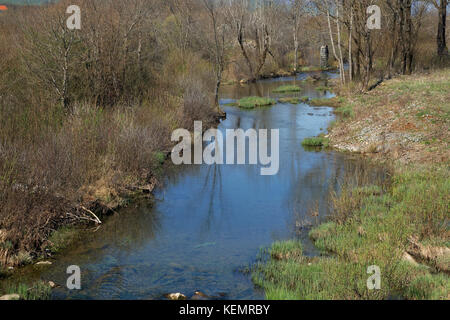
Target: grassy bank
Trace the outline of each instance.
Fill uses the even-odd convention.
[[[404,77],[389,81],[367,94],[341,95],[338,108],[344,111],[327,136],[331,146],[342,150],[363,152],[368,157],[390,163],[393,167],[389,184],[368,180],[344,183],[339,194],[332,197],[333,214],[327,222],[312,229],[309,235],[323,255],[312,259],[301,255],[301,243],[275,243],[270,250],[268,260],[260,263],[254,268],[253,281],[265,289],[267,298],[272,299],[385,299],[399,297],[409,299],[450,299],[450,233],[449,229],[450,177],[448,150],[449,104],[448,99],[450,72],[446,70],[427,75]],[[381,272],[381,290],[369,290],[367,286],[367,267],[377,265]],[[418,151],[425,153],[429,157],[420,156]]]

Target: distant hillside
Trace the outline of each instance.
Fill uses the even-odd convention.
[[[9,5],[23,5],[28,4],[33,5],[40,4],[44,3],[51,2],[51,0],[0,0],[0,4]]]

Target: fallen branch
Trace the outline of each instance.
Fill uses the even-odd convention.
[[[84,210],[93,216],[94,218],[96,223],[101,224],[102,224],[101,220],[90,210],[84,207],[84,206],[80,206],[82,207],[80,208]]]

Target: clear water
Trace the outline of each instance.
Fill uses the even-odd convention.
[[[57,257],[52,266],[43,268],[32,267],[35,271],[27,273],[30,277],[53,281],[62,286],[53,290],[53,299],[162,299],[166,293],[181,292],[189,297],[197,290],[217,299],[264,299],[264,292],[253,285],[249,275],[241,271],[254,263],[260,248],[269,246],[273,241],[297,237],[303,238],[306,254],[313,255],[318,253],[307,239],[307,228],[299,230],[305,221],[315,222],[308,214],[313,208],[319,211],[321,217],[327,214],[329,192],[337,188],[342,177],[360,163],[340,153],[306,150],[300,145],[303,139],[325,131],[328,124],[334,117],[330,107],[312,107],[306,104],[278,104],[274,106],[248,110],[222,106],[228,117],[218,125],[220,130],[231,128],[280,129],[280,172],[274,176],[260,176],[260,167],[249,165],[188,165],[172,168],[163,186],[156,193],[156,200],[153,205],[142,203],[120,211],[118,215],[111,217],[100,229],[87,232],[83,235],[83,239]],[[255,84],[223,87],[221,94],[222,105],[240,97],[253,95],[277,97],[270,92],[282,84],[296,83],[302,86],[299,96],[320,97],[331,96],[329,92],[318,92],[314,87],[325,83],[305,83],[297,81],[305,78],[307,74],[301,74],[297,77],[263,80]],[[66,288],[66,268],[70,265],[80,265],[82,273],[82,291],[71,291]]]

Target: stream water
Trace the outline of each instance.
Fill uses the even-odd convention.
[[[280,166],[278,175],[261,177],[259,165],[184,165],[171,169],[162,188],[156,191],[154,204],[136,204],[123,210],[107,220],[101,228],[83,233],[82,239],[59,255],[50,267],[33,267],[34,271],[27,273],[27,277],[53,281],[61,286],[53,290],[53,299],[162,299],[166,293],[181,292],[189,297],[197,290],[215,298],[228,299],[264,299],[264,292],[254,286],[249,275],[242,271],[255,262],[259,249],[268,246],[274,241],[300,236],[305,245],[305,255],[318,254],[307,238],[307,226],[317,219],[323,219],[328,211],[328,198],[331,191],[337,189],[343,176],[361,164],[359,159],[331,151],[306,150],[300,145],[303,139],[324,132],[334,116],[330,107],[313,107],[307,104],[279,104],[269,107],[246,110],[224,105],[234,99],[252,95],[278,97],[271,92],[280,85],[297,83],[302,89],[297,96],[320,97],[331,97],[331,93],[316,91],[316,87],[324,82],[300,82],[309,74],[300,74],[296,77],[264,80],[248,85],[225,86],[221,91],[221,104],[228,117],[219,124],[220,131],[230,128],[280,129]],[[67,277],[66,268],[70,265],[78,265],[81,269],[81,290],[68,290],[65,286]],[[311,210],[319,211],[319,217],[313,218],[308,215]],[[334,73],[322,73],[327,77],[336,77]]]

